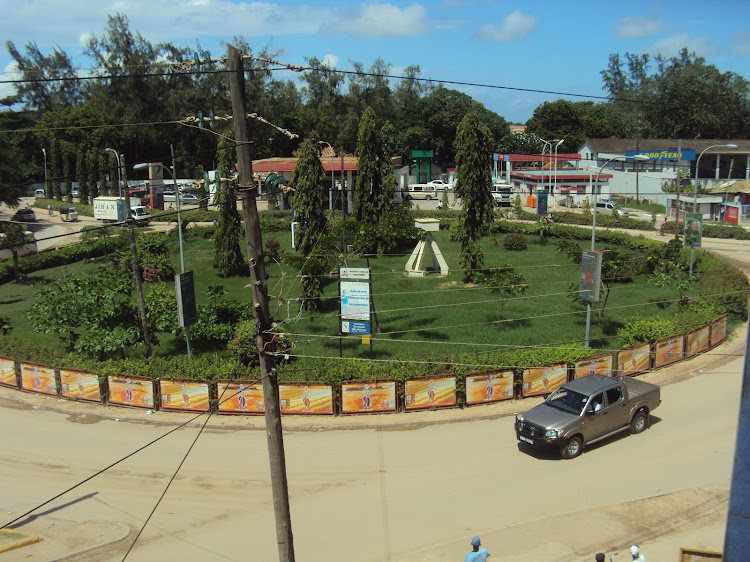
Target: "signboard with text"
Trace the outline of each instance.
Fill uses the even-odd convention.
[[[340,334],[370,335],[371,331],[371,319],[370,272],[368,267],[340,267],[339,272],[340,318]]]
[[[669,148],[669,149],[658,151],[652,151],[642,150],[638,151],[632,150],[626,151],[626,157],[631,158],[636,155],[648,157],[650,160],[681,161],[692,161],[696,160],[696,151],[692,149],[685,149]]]
[[[684,241],[683,246],[686,247],[701,247],[702,237],[702,222],[703,218],[700,213],[687,213],[685,219]]]
[[[600,297],[600,284],[602,261],[602,253],[595,251],[583,251],[581,265],[581,273],[579,294],[580,298],[590,302],[598,302]]]

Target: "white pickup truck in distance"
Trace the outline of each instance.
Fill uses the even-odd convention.
[[[511,206],[513,202],[513,189],[511,185],[503,183],[493,183],[491,193],[496,205],[499,206]]]
[[[519,441],[535,447],[557,447],[564,459],[572,459],[579,455],[585,446],[605,439],[628,428],[632,434],[643,432],[650,425],[650,413],[661,403],[659,386],[629,377],[609,377],[593,374],[567,383],[549,395],[545,401],[516,419],[515,426],[516,437]]]

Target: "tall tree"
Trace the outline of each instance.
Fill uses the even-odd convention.
[[[613,133],[605,116],[604,106],[596,105],[592,101],[574,102],[560,99],[553,102],[545,102],[534,110],[533,116],[528,120],[526,131],[539,137],[550,141],[556,138],[564,141],[559,147],[559,152],[577,152],[579,148],[587,138],[608,138]]]
[[[377,204],[378,191],[381,185],[381,173],[382,169],[379,162],[380,154],[380,142],[376,122],[376,117],[372,109],[368,107],[364,111],[360,120],[357,138],[357,145],[355,153],[358,158],[358,169],[354,195],[352,212],[354,217],[357,221],[370,220],[375,223],[379,217],[375,216]]]
[[[464,271],[466,278],[471,280],[477,278],[484,264],[483,253],[478,239],[487,233],[493,218],[494,206],[491,191],[492,181],[491,177],[492,161],[492,134],[483,123],[478,113],[470,113],[463,118],[457,130],[455,143],[456,157],[456,176],[455,191],[457,196],[461,198],[462,209],[459,219],[459,237],[461,244],[461,254],[458,263]]]
[[[219,163],[219,177],[223,176],[227,181],[216,180],[221,183],[218,224],[214,236],[214,268],[218,270],[219,275],[226,277],[248,273],[244,256],[240,244],[243,233],[241,220],[236,203],[235,182],[229,179],[233,177],[233,167],[234,157],[233,142],[221,136],[217,150],[217,159]]]
[[[300,253],[306,256],[313,250],[324,233],[327,221],[324,211],[326,199],[324,183],[325,175],[319,156],[320,146],[314,139],[305,139],[300,146],[297,161],[291,180],[290,186],[295,189],[293,203],[295,219],[299,224],[297,234],[296,247]]]

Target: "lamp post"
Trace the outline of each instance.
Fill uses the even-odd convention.
[[[49,198],[50,198],[49,188],[48,184],[47,173],[47,161],[46,156],[47,156],[45,147],[44,149],[43,147],[42,150],[44,158],[44,168],[45,190],[45,196]]]
[[[552,190],[553,198],[553,206],[556,211],[556,199],[554,196],[554,191],[557,187],[557,164],[558,148],[564,141],[564,139],[554,139],[553,142],[557,141],[556,142],[555,147],[554,174],[554,189]]]
[[[334,151],[330,143],[326,141],[318,141],[319,144],[323,144],[327,145],[330,151],[331,155],[331,189],[329,199],[329,209],[332,213],[332,225],[333,223],[333,218],[335,211],[335,206],[334,195],[335,191],[334,182]]]
[[[160,163],[156,164],[169,173],[173,181],[173,189],[175,194],[178,229],[178,233],[181,274],[185,272],[184,252],[183,241],[181,217],[180,192],[179,192],[176,179],[176,168],[173,145],[170,146],[172,161],[172,170]],[[186,337],[187,354],[189,361],[191,358],[191,353],[190,330],[189,325],[186,321],[185,325]],[[133,166],[134,170],[148,169],[153,164],[145,163],[140,163]]]
[[[545,187],[544,180],[544,153],[547,145],[551,146],[550,147],[550,154],[551,156],[552,146],[552,142],[540,138],[544,144],[543,147],[541,158],[541,171],[542,169],[541,180],[542,189],[543,191]]]
[[[595,251],[595,235],[597,211],[596,202],[597,202],[598,184],[601,172],[605,169],[608,164],[613,161],[620,161],[628,159],[628,157],[620,155],[615,155],[608,159],[598,170],[593,187],[593,191],[592,195],[593,205],[592,234],[591,239],[591,251]],[[588,347],[590,339],[590,328],[592,307],[590,301],[587,304],[587,314],[585,338],[585,346]],[[644,155],[636,155],[630,158],[637,161],[648,160],[649,158]]]
[[[694,196],[693,213],[697,213],[698,204],[697,203],[697,199],[699,183],[699,166],[700,160],[704,153],[713,148],[721,147],[726,148],[737,148],[737,145],[733,143],[727,144],[718,144],[709,146],[700,153],[696,161],[695,175]],[[694,246],[691,244],[690,257],[690,267],[689,274],[692,278],[694,263]]]
[[[118,175],[118,189],[119,197],[122,197],[122,191],[121,170],[120,157],[119,152],[111,148],[105,148],[105,151],[110,151],[114,153],[116,158]]]

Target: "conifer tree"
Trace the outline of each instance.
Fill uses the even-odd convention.
[[[234,151],[232,147],[232,142],[222,136],[218,144],[217,155],[219,177],[223,176],[227,178],[225,182],[217,178],[217,188],[221,185],[219,196],[219,216],[214,239],[215,254],[214,259],[214,267],[222,277],[226,277],[248,273],[245,263],[245,259],[240,244],[240,240],[243,236],[241,220],[236,203],[235,183],[231,180],[234,158]]]
[[[358,221],[369,220],[377,223],[376,210],[376,200],[377,192],[381,187],[381,177],[379,135],[376,127],[375,114],[371,108],[367,106],[360,120],[355,153],[358,158],[357,173],[352,213],[354,218]]]
[[[461,246],[460,266],[464,271],[466,278],[471,280],[477,278],[484,264],[483,254],[478,238],[488,233],[493,217],[494,207],[491,191],[492,181],[491,177],[492,161],[492,137],[490,131],[481,121],[477,113],[469,113],[462,120],[458,127],[455,141],[456,157],[456,194],[462,200],[462,210],[459,220],[459,227]]]
[[[293,204],[295,219],[299,224],[297,234],[296,247],[300,253],[306,256],[311,252],[324,232],[327,220],[324,212],[325,204],[324,170],[319,157],[319,145],[313,139],[307,139],[302,142],[298,151],[298,160],[294,170],[290,184],[295,189]]]

